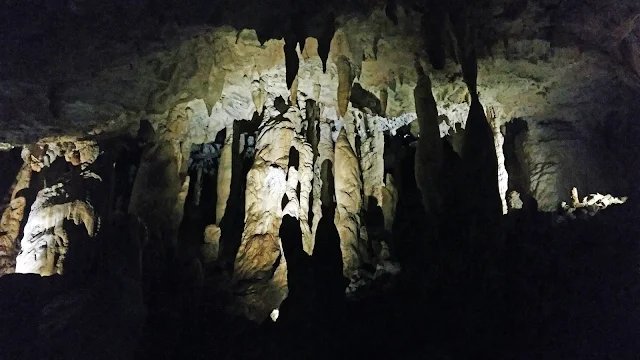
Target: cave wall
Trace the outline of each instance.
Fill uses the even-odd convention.
[[[164,254],[180,247],[178,235],[191,180],[186,171],[191,146],[213,142],[220,131],[227,129],[218,175],[213,224],[202,230],[215,264],[219,255],[229,262],[234,296],[240,298],[246,316],[262,320],[287,297],[287,260],[279,238],[280,221],[286,213],[299,220],[304,252],[312,255],[323,203],[333,202],[321,189],[334,180],[337,205],[335,221],[341,240],[343,275],[348,278],[364,264],[375,263],[376,252],[364,214],[381,208],[385,230],[392,230],[398,194],[393,176],[385,173],[385,135],[393,136],[404,126],[417,138],[416,178],[427,211],[439,212],[443,137],[452,134],[454,128],[465,128],[460,153],[475,181],[466,185],[471,197],[476,186],[483,189],[484,198],[473,204],[477,213],[486,205],[492,217],[497,194],[504,214],[509,181],[506,167],[501,128],[516,118],[527,123],[526,139],[521,143],[528,189],[520,189],[533,197],[541,210],[553,210],[576,186],[581,193],[630,191],[639,169],[634,158],[638,86],[635,38],[639,30],[634,17],[609,19],[590,8],[568,2],[550,10],[537,1],[512,9],[498,2],[488,9],[467,8],[470,24],[485,20],[473,40],[460,35],[453,10],[436,16],[400,1],[392,20],[381,3],[361,13],[348,6],[329,17],[324,10],[309,16],[303,31],[292,31],[302,22],[289,19],[286,25],[278,24],[272,34],[264,29],[273,8],[250,20],[229,13],[225,23],[179,25],[165,19],[160,34],[153,34],[153,26],[141,21],[124,42],[97,31],[88,56],[84,37],[31,74],[25,74],[32,59],[22,64],[13,60],[0,70],[0,117],[5,127],[0,139],[5,144],[29,146],[44,138],[64,135],[102,139],[133,134],[146,122],[153,132],[143,142],[141,162],[133,183],[128,210],[149,225],[149,269],[163,267]],[[12,257],[19,248],[16,221],[32,231],[26,203],[18,192],[27,185],[28,168],[19,174],[2,219],[2,255]],[[246,178],[242,172],[240,141],[249,135],[236,129],[255,122],[257,131],[254,158],[249,157]],[[577,19],[620,23],[607,35],[597,35],[580,27]],[[235,221],[239,234],[225,233],[224,219]],[[329,160],[335,180],[323,176],[322,165]],[[250,2],[248,14],[266,6]],[[86,161],[70,157],[66,160],[77,167]],[[466,50],[477,49],[470,66]],[[50,166],[48,154],[36,168]],[[34,246],[23,233],[24,249]],[[35,197],[38,204],[47,201],[44,193]],[[565,12],[571,10],[579,15],[569,20]],[[50,35],[62,39],[69,35],[62,32]],[[292,163],[292,147],[299,158]]]

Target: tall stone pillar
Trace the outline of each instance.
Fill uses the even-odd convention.
[[[337,205],[335,223],[340,235],[340,246],[342,252],[344,277],[350,277],[368,258],[368,247],[361,235],[361,229],[362,193],[361,171],[359,161],[348,140],[346,131],[342,129],[336,142],[334,174],[335,178],[335,193]]]
[[[29,188],[32,171],[30,165],[25,163],[17,174],[16,179],[11,189],[10,201],[4,210],[0,219],[0,276],[15,272],[15,260],[19,250],[19,245],[18,238],[20,233],[20,229],[23,223],[25,212],[27,205],[27,200],[22,190]]]
[[[293,121],[283,115],[264,120],[257,140],[255,160],[247,176],[246,182],[245,213],[245,225],[240,246],[235,259],[233,278],[241,310],[249,319],[262,322],[273,310],[278,308],[287,295],[287,273],[286,262],[279,235],[280,224],[282,220],[283,200],[287,191],[287,176],[289,169],[289,155],[296,133],[296,127]]]

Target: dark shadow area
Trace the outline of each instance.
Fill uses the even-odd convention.
[[[247,175],[251,168],[255,155],[255,149],[245,145],[241,152],[240,145],[240,136],[245,133],[245,143],[247,138],[252,137],[255,145],[255,140],[258,134],[258,128],[262,119],[261,114],[255,113],[251,121],[235,121],[233,127],[232,152],[232,173],[229,198],[228,198],[225,213],[220,223],[221,233],[219,266],[230,272],[233,268],[233,264],[241,241],[242,232],[244,227],[244,217],[245,213],[244,204]]]
[[[144,223],[116,212],[112,221],[102,225],[103,244],[107,245],[100,257],[108,260],[77,277],[10,275],[0,277],[0,331],[2,359],[273,359],[424,358],[447,359],[636,359],[640,326],[639,227],[637,223],[640,205],[631,198],[627,204],[611,207],[590,218],[553,225],[549,214],[528,209],[501,218],[505,231],[504,260],[490,267],[504,279],[495,295],[486,291],[478,273],[483,269],[465,224],[466,208],[458,205],[460,195],[446,196],[437,239],[430,235],[435,230],[426,223],[413,169],[413,148],[409,146],[390,171],[398,173],[399,202],[391,240],[403,271],[396,280],[372,294],[352,301],[346,298],[338,231],[334,223],[335,211],[332,162],[322,163],[323,195],[322,217],[317,229],[314,253],[310,256],[302,250],[300,221],[285,215],[279,231],[288,268],[289,296],[281,305],[276,323],[268,319],[260,325],[228,315],[223,269],[204,271],[196,260],[169,257],[151,288],[142,275],[141,251],[151,251]],[[457,179],[462,161],[447,141],[443,142],[444,174]],[[445,191],[458,194],[464,183],[451,181]],[[372,213],[366,220],[375,224],[380,214]],[[246,176],[240,164],[237,171]]]
[[[15,148],[9,151],[0,151],[0,166],[3,170],[3,176],[0,176],[0,193],[4,201],[0,207],[0,212],[2,207],[9,202],[11,194],[9,192],[12,186],[15,181],[15,177],[11,176],[11,174],[17,174],[21,167],[22,167],[23,161],[21,157],[21,148]]]
[[[520,198],[523,203],[523,207],[529,207],[529,202],[533,201],[530,191],[530,177],[524,147],[524,143],[527,138],[528,126],[525,120],[519,119],[514,119],[504,125],[504,139],[503,150],[505,158],[505,167],[509,175],[508,182],[508,192],[515,191],[520,194]]]
[[[378,115],[383,116],[382,111],[382,107],[379,99],[373,94],[363,88],[360,84],[356,82],[352,85],[349,102],[350,101],[354,107],[363,110],[366,108],[370,109],[373,113]]]

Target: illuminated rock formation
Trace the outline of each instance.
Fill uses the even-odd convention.
[[[0,219],[0,276],[5,274],[14,272],[15,268],[15,259],[18,253],[19,246],[18,239],[26,210],[27,204],[27,200],[24,194],[19,192],[29,187],[31,176],[31,168],[25,163],[19,172],[11,189],[10,202],[4,210]]]
[[[256,144],[256,156],[252,167],[247,176],[245,208],[245,225],[240,246],[235,261],[233,278],[238,285],[242,284],[243,289],[238,290],[243,310],[248,317],[262,321],[279,305],[286,296],[286,263],[280,243],[278,232],[282,216],[282,201],[287,189],[288,154],[295,134],[295,124],[287,118],[281,116],[277,118],[267,118],[262,125]]]
[[[636,98],[639,30],[633,8],[608,16],[575,3],[575,11],[565,4],[518,1],[508,6],[498,0],[481,9],[472,3],[459,8],[432,2],[372,2],[360,10],[354,2],[294,5],[255,1],[207,8],[201,19],[194,11],[155,9],[158,18],[143,22],[149,9],[141,5],[125,23],[119,14],[128,14],[128,5],[104,5],[108,10],[106,23],[119,30],[77,35],[73,27],[50,33],[38,20],[30,23],[37,30],[21,31],[10,26],[0,37],[11,39],[0,51],[22,61],[3,61],[0,69],[0,113],[4,129],[0,134],[0,150],[24,144],[24,163],[0,222],[0,274],[11,272],[21,229],[27,220],[18,270],[45,274],[62,273],[67,249],[77,240],[62,230],[69,220],[85,224],[82,235],[91,238],[100,215],[115,209],[137,215],[149,230],[144,273],[156,276],[147,286],[162,284],[168,268],[201,250],[198,259],[225,273],[220,277],[245,315],[259,321],[277,312],[287,293],[287,256],[278,237],[283,214],[299,221],[302,249],[313,257],[319,227],[333,235],[333,223],[339,233],[344,277],[395,256],[386,240],[399,219],[396,217],[403,179],[400,165],[385,164],[385,159],[410,159],[432,232],[424,236],[447,235],[436,223],[450,216],[441,212],[454,209],[462,228],[478,236],[480,246],[500,248],[501,212],[538,203],[541,210],[553,211],[574,185],[588,193],[632,189],[640,165],[634,119],[640,111]],[[142,160],[121,173],[135,180],[120,204],[102,214],[84,197],[67,196],[82,187],[82,181],[101,181],[106,189],[116,180],[100,172],[84,172],[73,184],[47,173],[54,166],[84,171],[102,154],[93,142],[127,140],[120,151]],[[207,211],[198,210],[199,219],[186,219],[184,206],[202,204],[205,184],[202,168],[188,176],[191,148],[213,143],[221,131],[226,131]],[[526,135],[516,141],[501,130],[518,121],[526,124]],[[610,31],[605,36],[585,30],[577,19],[596,20]],[[93,1],[69,1],[75,25]],[[39,197],[27,216],[26,188]],[[385,138],[399,143],[397,149],[385,149]],[[149,134],[133,136],[143,123]],[[449,136],[453,150],[441,138]],[[57,49],[49,44],[70,43]]]
[[[70,246],[83,247],[76,242],[92,240],[99,228],[100,220],[92,205],[82,200],[69,199],[69,194],[65,189],[65,184],[58,183],[39,192],[29,214],[24,230],[24,235],[21,241],[21,253],[17,256],[15,272],[20,273],[35,273],[45,277],[55,274],[63,274],[65,263]],[[80,226],[85,230],[81,234],[77,232],[72,232],[67,228],[66,221],[70,221],[76,226]]]
[[[334,172],[335,180],[336,216],[335,221],[340,237],[340,246],[342,253],[344,275],[348,277],[364,263],[369,261],[368,245],[362,235],[360,214],[362,209],[362,189],[361,174],[359,162],[347,138],[346,130],[342,129],[336,142]]]

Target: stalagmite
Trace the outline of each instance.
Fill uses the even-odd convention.
[[[196,176],[194,192],[193,199],[193,203],[195,206],[199,206],[200,204],[202,189],[203,171],[202,167],[198,167],[196,171]]]
[[[313,237],[315,240],[317,227],[322,215],[322,209],[321,204],[326,200],[322,190],[324,185],[328,179],[325,178],[322,169],[323,164],[327,161],[333,163],[335,158],[334,153],[334,142],[332,137],[331,126],[326,119],[322,118],[318,119],[317,130],[317,135],[318,139],[316,148],[317,152],[317,157],[314,162],[313,175],[313,201],[311,210],[312,214],[311,225]],[[329,200],[333,201],[333,197]]]
[[[384,117],[386,114],[388,99],[388,92],[386,88],[383,88],[380,92],[381,113],[380,115]]]
[[[150,238],[168,244],[174,244],[177,240],[178,227],[181,221],[183,208],[178,206],[186,179],[181,179],[180,169],[182,164],[180,146],[177,142],[169,141],[159,141],[150,144],[144,149],[139,169],[133,185],[132,193],[129,208],[129,212],[137,215],[149,225]]]
[[[297,75],[293,82],[290,90],[290,94],[289,99],[292,106],[298,106],[298,99],[297,99],[299,78]]]
[[[262,112],[263,106],[264,108],[265,94],[262,84],[262,82],[258,80],[254,80],[252,83],[252,100],[257,112]]]
[[[27,204],[27,199],[20,191],[29,187],[31,178],[31,168],[28,164],[24,164],[20,170],[12,187],[11,191],[10,202],[4,210],[0,219],[0,276],[9,273],[13,273],[15,269],[15,259],[17,255],[19,247],[18,240],[21,225],[23,221]]]
[[[382,189],[382,199],[381,206],[384,218],[384,229],[389,232],[391,232],[394,224],[396,210],[396,206],[398,201],[398,191],[395,185],[395,182],[391,174],[387,174],[386,177],[385,185]]]
[[[519,119],[515,119],[505,124],[504,129],[504,137],[503,150],[505,161],[505,169],[508,173],[508,190],[510,199],[516,197],[513,193],[517,194],[517,199],[516,203],[520,202],[520,207],[528,207],[532,201],[530,188],[531,183],[528,166],[524,149],[524,144],[527,138],[528,128],[526,121]]]
[[[226,131],[226,136],[219,162],[217,174],[217,195],[215,215],[215,223],[219,226],[225,211],[231,188],[233,148],[232,143],[234,137],[233,134],[233,127],[228,127]]]
[[[313,159],[314,157],[312,148],[307,142],[303,143],[299,140],[296,142],[299,144],[297,148],[300,154],[300,161],[298,173],[300,193],[299,194],[299,217],[302,233],[303,249],[307,254],[311,255],[314,247],[314,239],[312,235],[311,226],[309,216],[311,213],[312,183],[314,174],[313,171]]]
[[[439,178],[442,166],[442,147],[439,128],[438,113],[435,100],[432,94],[431,82],[428,76],[424,73],[420,64],[416,61],[416,69],[418,73],[418,82],[414,90],[414,94],[418,119],[420,130],[420,134],[416,151],[415,164],[415,169],[416,183],[422,194],[425,210],[433,214],[437,214],[441,208],[440,178]]]
[[[278,308],[287,293],[286,263],[279,240],[279,228],[282,217],[282,201],[287,189],[286,169],[289,161],[288,157],[295,134],[295,123],[286,117],[280,116],[274,118],[266,118],[261,126],[256,145],[256,156],[246,181],[245,216],[245,225],[240,246],[235,261],[233,277],[241,310],[248,318],[263,322],[274,308]]]
[[[368,260],[368,252],[367,245],[361,238],[360,228],[361,224],[360,213],[362,209],[362,186],[359,162],[350,144],[345,129],[340,132],[336,143],[334,172],[335,180],[335,192],[337,206],[335,223],[340,235],[340,244],[343,261],[343,271],[346,277],[350,277],[354,271],[358,269],[364,261]]]
[[[384,185],[384,135],[378,123],[378,118],[364,114],[360,114],[363,118],[362,123],[359,127],[360,145],[360,164],[362,173],[364,197],[364,205],[367,210],[371,206],[381,205],[382,201],[382,195],[381,190]],[[369,204],[369,199],[376,199],[376,204]]]
[[[505,214],[508,212],[508,208],[506,196],[508,188],[508,175],[505,164],[505,155],[503,149],[505,139],[500,130],[499,120],[493,107],[489,107],[486,112],[487,119],[492,130],[493,135],[498,167],[498,183],[500,196],[502,204],[502,213]]]
[[[339,116],[344,117],[347,111],[349,105],[349,101],[353,79],[353,74],[350,62],[345,56],[341,56],[336,60],[336,64],[338,72],[338,80],[337,101]]]

